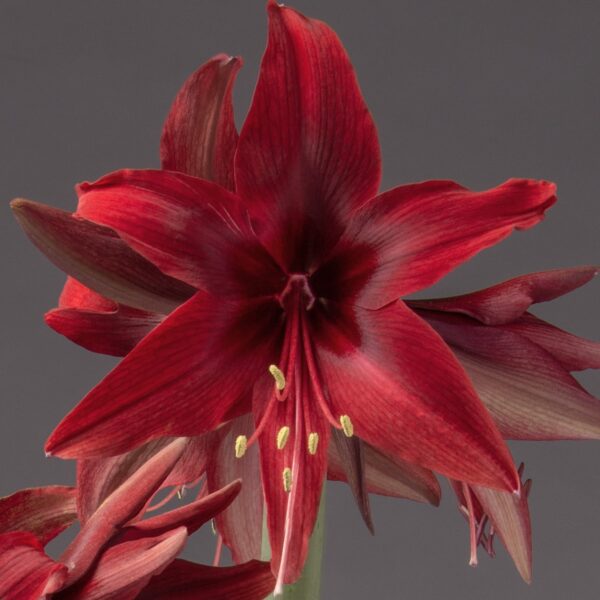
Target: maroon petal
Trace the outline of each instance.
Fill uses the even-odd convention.
[[[419,502],[426,502],[436,506],[439,505],[441,492],[439,484],[434,474],[430,471],[419,466],[396,459],[392,459],[366,443],[362,442],[365,466],[365,477],[368,492],[380,495],[407,499]],[[330,444],[328,459],[328,476],[329,480],[346,481],[347,477],[335,444]]]
[[[572,439],[596,439],[600,437],[600,401],[587,393],[553,356],[527,338],[501,326],[491,327],[479,324],[468,317],[427,311],[419,311],[451,347],[466,370],[478,393],[492,415],[504,437],[510,439],[539,440]]]
[[[62,210],[25,200],[15,200],[11,204],[16,218],[32,241],[56,266],[88,287],[107,297],[130,306],[146,310],[167,313],[191,296],[193,289],[183,283],[163,274],[153,265],[128,247],[113,230],[96,224]]]
[[[358,305],[369,308],[378,308],[396,299],[429,286],[453,269],[480,251],[501,241],[516,229],[526,229],[538,223],[543,218],[544,212],[556,201],[554,184],[541,181],[512,179],[497,187],[483,192],[472,192],[450,181],[434,181],[398,187],[381,195],[364,205],[350,221],[350,226],[338,244],[330,260],[316,276],[321,293],[330,299],[346,299],[354,296]]]
[[[281,291],[283,275],[256,239],[247,216],[247,211],[240,199],[216,184],[180,173],[156,170],[123,170],[105,176],[94,183],[85,183],[78,186],[79,199],[78,214],[94,222],[114,229],[137,252],[156,265],[161,271],[194,287],[207,290],[221,297],[235,297],[260,296]]]
[[[231,505],[215,517],[217,531],[222,537],[225,544],[230,548],[234,562],[239,564],[261,556],[262,531],[263,527],[263,496],[260,472],[258,445],[250,447],[242,458],[236,458],[234,451],[236,438],[240,435],[249,435],[254,429],[253,415],[249,414],[233,420],[216,433],[210,460],[207,465],[207,479],[209,490],[214,490],[237,478],[241,478],[243,483],[241,492]]]
[[[233,159],[238,137],[235,126],[232,102],[233,83],[242,63],[239,58],[219,54],[208,61],[189,77],[177,94],[163,128],[160,151],[162,168],[179,172],[215,182],[228,189],[233,190]]]
[[[138,598],[138,600],[263,600],[273,590],[274,580],[269,563],[256,561],[252,561],[239,565],[228,567],[209,567],[177,559],[172,563],[161,573],[155,576],[147,587]]]
[[[335,33],[324,23],[306,17],[271,0],[268,4],[269,22],[269,38],[251,108],[241,133],[235,160],[235,174],[238,193],[251,204],[253,213],[260,218],[259,235],[271,252],[288,270],[304,272],[315,265],[310,264],[339,236],[341,219],[377,192],[380,179],[380,156],[376,130],[358,86],[353,68],[343,47]],[[312,247],[312,256],[304,256],[306,264],[299,265],[298,249]]]
[[[0,597],[4,600],[37,600],[43,596],[46,585],[50,580],[55,581],[57,588],[66,576],[66,567],[53,561],[45,555],[41,544],[34,535],[28,532],[12,532],[0,535]]]
[[[155,437],[174,435],[196,435],[212,429],[224,421],[247,411],[251,388],[258,376],[265,372],[272,359],[273,348],[277,338],[277,319],[280,309],[277,303],[264,301],[230,302],[198,292],[194,297],[175,311],[143,340],[60,424],[47,442],[47,451],[63,457],[89,457],[122,453]]]
[[[589,282],[598,272],[598,266],[584,266],[566,269],[559,269],[523,275],[481,290],[458,296],[429,300],[412,301],[410,306],[432,310],[465,314],[487,325],[499,325],[512,322],[524,314],[532,304],[549,301],[566,294]]]
[[[491,418],[478,398],[464,371],[438,334],[399,301],[378,311],[338,306],[330,303],[313,323],[313,331],[323,381],[328,390],[334,415],[349,415],[358,436],[388,455],[446,474],[462,474],[455,478],[512,491],[517,489],[520,483],[509,452]]]
[[[134,600],[148,584],[152,576],[164,570],[182,550],[187,540],[187,530],[182,527],[153,538],[142,538],[118,544],[109,548],[101,555],[90,576],[79,584],[60,594],[60,600]]]
[[[48,486],[46,487],[23,489],[7,497],[0,498],[0,534],[12,531],[26,531],[35,535],[40,541],[44,545],[58,535],[75,521],[77,517],[76,504],[76,488],[61,486]]]

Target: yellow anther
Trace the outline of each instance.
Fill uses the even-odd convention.
[[[179,500],[182,500],[183,498],[183,493],[182,488],[179,488],[176,493]]]
[[[218,533],[216,528],[216,524],[214,519],[212,519],[211,522],[211,529],[214,536],[215,534],[215,537]]]
[[[348,415],[341,415],[340,418],[340,422],[342,429],[344,433],[347,437],[352,437],[354,433],[353,423]]]
[[[289,437],[290,431],[290,427],[284,425],[279,431],[277,435],[276,442],[277,447],[280,451],[284,448],[287,443]]]
[[[292,485],[292,470],[288,467],[286,467],[283,471],[282,475],[283,481],[283,487],[285,492],[290,492]]]
[[[283,391],[285,387],[286,383],[285,375],[275,364],[271,364],[268,369],[271,374],[275,380],[275,384],[278,391]]]
[[[244,435],[238,435],[235,441],[235,455],[237,459],[243,457],[246,452],[247,448],[247,437]]]
[[[311,455],[315,455],[317,451],[319,440],[319,434],[315,432],[311,432],[308,437],[308,450]]]

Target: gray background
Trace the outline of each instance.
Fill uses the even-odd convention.
[[[0,410],[0,495],[25,486],[72,481],[72,464],[44,458],[41,447],[52,427],[115,362],[86,352],[45,328],[41,314],[54,305],[64,277],[29,244],[10,216],[7,201],[18,195],[73,209],[73,184],[117,168],[156,166],[161,123],[180,84],[197,65],[218,51],[243,55],[246,63],[236,89],[237,119],[240,124],[248,105],[265,39],[263,0],[130,2],[65,0],[44,1],[2,0],[0,4],[0,194],[2,200]],[[531,270],[598,262],[598,205],[600,73],[600,4],[581,1],[343,1],[298,0],[294,6],[333,25],[346,45],[379,128],[384,160],[384,187],[429,178],[452,178],[479,189],[513,176],[548,178],[558,182],[560,201],[543,224],[484,253],[437,285],[437,293],[459,293]],[[597,598],[600,591],[600,480],[598,443],[513,444],[515,457],[526,461],[528,475],[533,477],[534,583],[530,588],[521,582],[502,549],[494,562],[482,555],[479,569],[468,568],[467,530],[447,489],[441,509],[374,497],[377,536],[370,537],[360,522],[347,489],[338,484],[330,486],[323,599],[401,598],[528,599]],[[597,310],[600,288],[596,282],[564,299],[539,307],[537,313],[570,330],[600,340]],[[208,560],[214,542],[203,532],[189,555]],[[598,395],[599,378],[588,372],[580,378]]]

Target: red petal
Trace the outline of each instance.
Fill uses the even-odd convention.
[[[153,538],[143,538],[119,544],[108,549],[101,555],[90,577],[81,584],[61,593],[60,600],[134,600],[147,585],[154,575],[164,570],[182,550],[187,540],[187,531],[183,527]]]
[[[600,438],[600,401],[586,392],[552,355],[526,338],[501,326],[491,327],[479,324],[467,317],[427,311],[419,311],[451,347],[467,371],[480,397],[486,405],[505,438],[531,440],[578,439]]]
[[[316,313],[312,329],[324,384],[328,388],[334,415],[349,415],[357,435],[385,453],[445,474],[462,474],[454,478],[509,490],[517,489],[520,482],[508,451],[491,418],[478,398],[462,368],[438,335],[399,300],[389,307],[376,311],[328,305],[329,314]]]
[[[254,429],[253,416],[250,414],[239,417],[216,432],[216,440],[212,449],[211,458],[207,466],[207,481],[210,490],[215,490],[234,479],[241,478],[243,482],[242,489],[239,495],[231,505],[216,517],[216,529],[223,538],[223,542],[230,548],[234,562],[241,563],[261,556],[261,551],[263,520],[263,495],[260,472],[258,445],[251,446],[242,458],[236,458],[234,451],[236,438],[240,435],[250,436]]]
[[[235,174],[238,193],[252,205],[252,210],[263,219],[259,235],[271,252],[288,270],[302,272],[314,265],[300,264],[298,250],[310,245],[315,256],[305,257],[309,263],[339,236],[341,218],[377,192],[380,179],[380,152],[375,127],[361,94],[349,59],[336,34],[322,22],[307,18],[292,9],[269,2],[269,38],[251,108],[241,133],[235,160]]]
[[[228,189],[233,190],[233,159],[238,137],[235,126],[232,102],[233,83],[242,63],[239,58],[219,54],[208,61],[189,77],[177,94],[164,125],[161,141],[161,160],[163,169],[178,171],[197,177],[215,182]]]
[[[89,457],[121,453],[155,437],[174,435],[196,435],[212,429],[225,420],[247,411],[251,388],[259,374],[264,373],[272,360],[273,346],[277,339],[277,318],[281,307],[274,302],[258,301],[243,303],[225,301],[199,292],[194,297],[175,311],[143,340],[60,424],[47,442],[47,451],[63,457]]]
[[[72,584],[83,576],[97,559],[103,547],[127,522],[136,517],[162,483],[184,451],[187,443],[186,438],[179,438],[163,449],[148,461],[108,497],[91,517],[62,555],[61,561],[69,567],[68,585]]]
[[[124,170],[107,175],[93,184],[85,183],[78,186],[79,198],[78,214],[87,219],[112,228],[136,251],[156,265],[160,270],[195,287],[207,290],[221,297],[260,296],[281,291],[284,281],[283,276],[257,240],[248,221],[247,212],[239,198],[216,184],[180,173],[155,170]]]
[[[501,241],[515,229],[526,229],[538,223],[543,217],[544,211],[556,201],[554,184],[541,181],[512,179],[493,189],[483,192],[472,192],[450,181],[434,181],[398,187],[370,201],[355,215],[327,265],[316,275],[320,293],[328,298],[349,300],[353,295],[359,305],[368,308],[378,308],[400,297],[430,286],[447,273],[480,251]]]
[[[487,325],[499,325],[509,323],[522,316],[532,304],[549,301],[566,294],[589,282],[598,273],[598,266],[583,266],[567,269],[559,269],[523,275],[481,290],[458,296],[429,300],[412,301],[410,306],[432,310],[465,314]]]
[[[365,466],[365,475],[368,492],[380,495],[408,499],[420,502],[427,502],[438,507],[441,493],[439,484],[434,474],[430,471],[419,466],[396,459],[392,459],[366,443],[362,442]],[[342,467],[341,458],[338,454],[335,444],[330,444],[328,459],[328,478],[331,480],[346,481],[346,475]]]
[[[269,563],[256,561],[252,561],[239,565],[228,567],[209,567],[177,559],[161,573],[155,576],[147,587],[138,598],[138,600],[263,600],[273,588],[274,582]]]
[[[12,532],[0,535],[0,597],[4,600],[37,600],[43,596],[46,585],[51,579],[59,586],[66,576],[66,568],[62,565],[53,561],[44,554],[42,546],[35,536],[27,532]]]
[[[35,535],[44,545],[54,538],[73,523],[77,519],[76,502],[76,488],[61,486],[48,486],[46,487],[23,489],[7,497],[0,498],[0,534],[12,531],[26,531]]]
[[[86,286],[116,301],[145,310],[167,313],[191,296],[193,291],[190,287],[163,274],[157,268],[128,247],[113,230],[90,222],[62,210],[25,200],[16,200],[10,203],[17,219],[34,244],[59,268],[77,279]]]

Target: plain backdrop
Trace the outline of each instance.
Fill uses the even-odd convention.
[[[7,201],[18,195],[68,209],[75,208],[74,184],[122,167],[157,167],[161,123],[180,84],[199,64],[217,52],[243,55],[245,62],[235,92],[238,125],[247,110],[265,40],[266,22],[263,0],[176,0],[164,1],[0,0],[0,174],[1,222],[0,495],[26,486],[73,481],[73,464],[43,458],[42,443],[58,421],[115,363],[113,359],[87,353],[46,328],[41,315],[55,305],[64,277],[27,240],[11,217]],[[433,290],[441,295],[469,291],[527,271],[599,262],[598,176],[600,169],[600,3],[582,1],[346,0],[298,0],[295,7],[334,26],[348,49],[380,133],[384,163],[384,187],[431,178],[451,178],[480,190],[512,176],[552,179],[558,183],[560,201],[536,229],[515,235],[456,271]],[[600,444],[596,442],[512,444],[515,458],[526,462],[526,474],[534,479],[531,503],[534,532],[534,584],[523,584],[500,545],[497,560],[481,556],[478,569],[468,568],[468,531],[446,487],[441,508],[373,497],[376,537],[371,537],[361,523],[348,490],[339,484],[329,485],[324,600],[382,599],[549,600],[597,598],[600,592]],[[598,313],[600,287],[597,281],[563,299],[536,307],[537,314],[577,333],[600,340]],[[202,532],[186,556],[209,561],[215,545],[210,533]],[[598,374],[584,373],[580,378],[596,395],[600,390]]]

